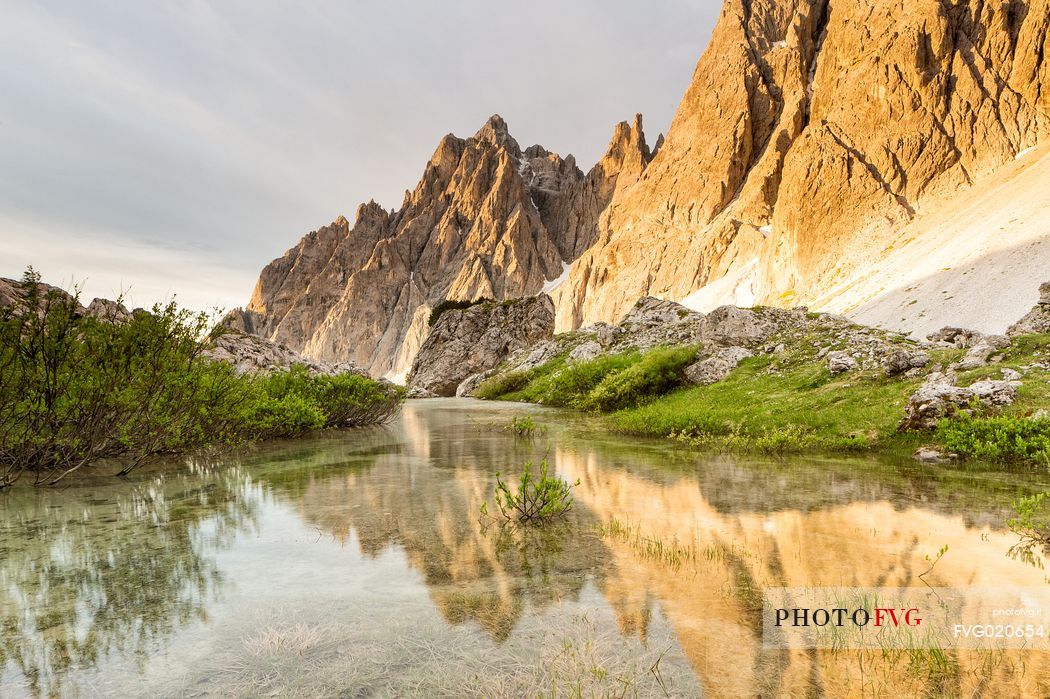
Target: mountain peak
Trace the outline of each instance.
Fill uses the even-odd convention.
[[[499,148],[504,148],[517,157],[521,157],[521,150],[516,140],[511,136],[506,121],[498,114],[493,114],[477,132],[474,136],[475,140],[489,143]]]

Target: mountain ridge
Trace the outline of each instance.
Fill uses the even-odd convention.
[[[827,293],[882,258],[908,227],[963,191],[979,189],[1019,155],[1047,140],[1050,100],[1050,5],[1047,0],[974,5],[925,0],[829,3],[825,0],[727,0],[667,135],[648,148],[640,117],[617,125],[605,156],[585,175],[574,162],[535,145],[523,151],[496,114],[471,138],[444,137],[399,211],[386,212],[373,203],[360,207],[353,227],[344,218],[312,233],[264,270],[249,305],[230,322],[320,359],[357,362],[375,374],[402,375],[425,337],[428,309],[443,299],[508,298],[546,292],[554,298],[558,332],[620,317],[639,297],[714,299],[718,285],[743,287],[751,301],[769,305],[836,304]]]

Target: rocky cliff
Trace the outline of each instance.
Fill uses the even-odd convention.
[[[956,189],[972,186],[1047,136],[1050,76],[1047,2],[953,3],[930,0],[827,2],[823,0],[728,0],[663,146],[638,183],[613,198],[595,244],[576,264],[557,297],[561,330],[585,320],[614,319],[644,293],[678,299],[728,274],[743,273],[746,300],[778,304],[808,300],[888,246],[902,228]]]
[[[471,139],[448,135],[441,141],[415,190],[406,194],[402,208],[389,213],[373,202],[360,207],[353,225],[343,218],[304,237],[297,246],[263,270],[249,305],[226,320],[231,327],[278,341],[321,361],[352,361],[377,374],[404,374],[426,336],[429,311],[441,300],[507,299],[536,294],[562,275],[568,264],[593,243],[599,216],[618,187],[635,183],[650,159],[640,119],[617,126],[606,156],[585,175],[571,156],[563,158],[536,145],[522,151],[500,116],[493,116]]]
[[[651,153],[639,120],[617,126],[608,154],[585,176],[573,161],[536,146],[522,151],[497,116],[470,139],[444,138],[418,184],[395,213],[365,204],[353,225],[342,219],[311,234],[263,271],[249,307],[232,320],[235,326],[282,342],[315,358],[354,361],[379,374],[404,372],[424,338],[427,310],[442,299],[507,298],[547,291],[555,300],[558,331],[618,318],[642,295],[678,300],[703,311],[725,303],[836,307],[836,298],[862,279],[865,291],[850,303],[856,307],[893,289],[881,281],[889,251],[929,235],[961,190],[980,189],[1047,138],[1050,101],[1050,0],[956,3],[939,0],[728,0],[665,140]],[[944,230],[924,260],[958,246]],[[1013,293],[1034,297],[1037,284],[1023,274]]]
[[[421,393],[448,397],[469,393],[462,385],[472,377],[483,378],[484,374],[500,365],[509,354],[553,336],[554,326],[554,306],[549,296],[541,294],[536,297],[478,304],[466,309],[448,311],[441,315],[415,357],[407,382],[410,389]]]

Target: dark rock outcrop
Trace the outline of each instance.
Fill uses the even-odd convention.
[[[442,396],[455,396],[460,385],[475,375],[495,368],[513,352],[554,336],[554,307],[550,297],[542,294],[538,296],[501,302],[486,302],[461,310],[450,310],[441,315],[420,348],[408,377],[409,389],[420,389]]]

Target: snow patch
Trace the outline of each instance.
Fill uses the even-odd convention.
[[[744,308],[754,307],[756,296],[754,287],[755,273],[759,260],[755,258],[739,268],[730,272],[722,278],[710,283],[686,296],[680,303],[691,310],[706,313],[721,306],[729,304]]]
[[[548,280],[543,286],[540,293],[549,294],[567,280],[571,268],[571,264],[563,261],[561,274],[556,278],[552,280]]]
[[[772,46],[777,49],[786,48],[787,44],[786,40],[782,40],[774,43]]]
[[[1014,160],[1019,160],[1023,158],[1036,150],[1037,148],[1036,146],[1032,146],[1021,151],[1015,156]]]
[[[399,372],[389,372],[383,377],[387,380],[395,384],[402,386],[406,385],[407,375],[409,370],[406,369]]]
[[[773,229],[772,225],[765,225],[758,228],[759,232],[763,233],[763,236],[767,238],[773,233]]]

